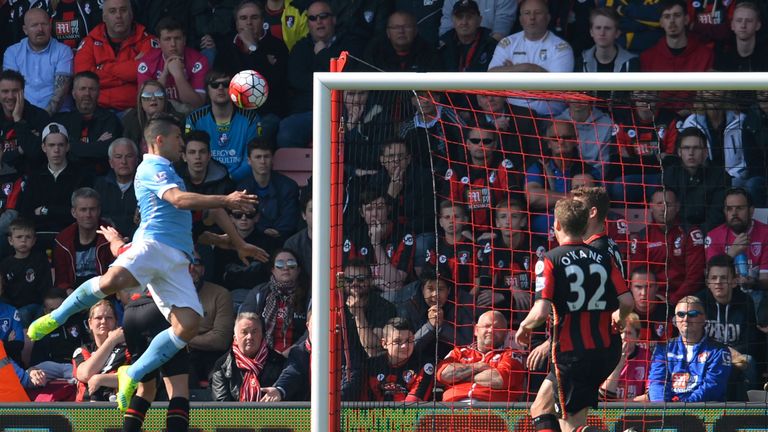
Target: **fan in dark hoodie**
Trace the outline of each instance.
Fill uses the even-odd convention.
[[[765,336],[757,329],[755,307],[752,298],[736,287],[738,282],[732,258],[725,254],[713,256],[708,262],[706,283],[708,288],[697,295],[704,301],[706,317],[705,335],[728,346],[734,358],[734,370],[729,383],[728,400],[745,400],[747,390],[756,388],[757,380],[756,364],[761,363]]]

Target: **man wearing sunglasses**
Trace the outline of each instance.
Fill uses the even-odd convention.
[[[520,159],[505,154],[500,150],[498,136],[493,125],[482,123],[475,127],[468,127],[464,129],[464,137],[468,156],[466,164],[459,163],[451,164],[444,177],[450,190],[445,193],[454,200],[465,202],[471,211],[471,220],[476,231],[484,232],[492,230],[492,219],[489,211],[495,204],[508,197],[511,192],[519,194],[521,198],[524,188],[524,168]]]
[[[216,69],[211,69],[205,76],[206,87],[210,103],[194,111],[187,116],[185,124],[185,133],[195,130],[206,131],[210,138],[210,153],[212,158],[225,165],[233,181],[237,182],[248,177],[250,173],[247,157],[247,143],[262,134],[260,117],[256,110],[243,110],[235,107],[229,97],[228,91],[231,75]]]
[[[278,147],[307,147],[312,137],[312,121],[313,73],[318,72],[328,72],[330,59],[338,56],[343,51],[347,51],[354,56],[361,57],[365,42],[348,33],[336,33],[336,18],[328,1],[324,0],[315,0],[310,2],[307,12],[309,35],[297,42],[290,54],[288,64],[288,85],[292,93],[290,115],[281,121],[277,137]]]
[[[728,382],[732,370],[731,355],[726,346],[708,337],[705,333],[706,317],[702,301],[694,296],[686,296],[676,304],[674,321],[681,335],[665,344],[656,345],[653,355],[648,380],[649,396],[650,402],[694,402],[725,401]]]

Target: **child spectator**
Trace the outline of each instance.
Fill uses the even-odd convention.
[[[384,327],[381,342],[384,349],[384,353],[370,359],[370,365],[368,371],[368,399],[377,401],[414,402],[429,400],[433,385],[435,365],[430,362],[422,363],[414,354],[414,334],[411,325],[406,319],[396,317],[389,320]]]
[[[421,275],[420,291],[414,294],[407,302],[400,305],[398,315],[407,319],[414,325],[415,352],[421,359],[436,358],[442,358],[457,346],[469,345],[472,341],[472,330],[474,322],[473,310],[470,306],[474,301],[470,295],[460,291],[455,291],[449,282],[435,274],[434,268],[424,269]]]
[[[8,240],[14,251],[14,255],[7,257],[0,262],[0,272],[3,284],[2,299],[19,310],[23,327],[26,328],[33,320],[39,316],[42,310],[43,297],[46,291],[52,287],[52,281],[50,267],[47,257],[39,250],[33,250],[36,241],[35,228],[31,219],[18,218],[10,223]]]
[[[637,343],[639,339],[641,324],[640,317],[635,313],[630,313],[626,321],[626,326],[622,334],[622,354],[616,367],[600,388],[600,395],[606,400],[632,400],[637,397],[642,397],[645,393],[646,382],[650,364],[650,351],[646,346]]]
[[[130,355],[126,348],[123,330],[117,326],[115,308],[109,300],[103,299],[90,308],[88,320],[88,328],[94,340],[75,350],[72,358],[73,374],[78,381],[76,401],[109,401],[111,396],[116,394],[118,385],[117,368],[130,362]]]
[[[475,270],[474,261],[474,245],[468,225],[468,210],[463,206],[449,200],[445,200],[440,203],[438,210],[438,222],[443,232],[436,241],[431,241],[425,251],[425,255],[417,258],[420,266],[431,265],[439,268],[440,272],[464,292],[471,293],[477,296],[477,289],[474,285]]]

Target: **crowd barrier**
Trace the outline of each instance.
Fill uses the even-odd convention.
[[[375,404],[355,403],[344,407],[342,417],[342,430],[347,431],[511,431],[519,432],[533,431],[525,406],[521,404],[484,404],[472,407],[462,404],[450,405],[429,403],[384,405],[380,402]],[[606,431],[620,432],[633,427],[636,431],[693,432],[739,432],[768,430],[768,404],[747,403],[667,405],[660,404],[610,403],[593,412],[588,423]],[[257,404],[231,403],[191,403],[190,432],[286,432],[310,431],[310,407],[305,403]],[[123,418],[112,403],[36,403],[32,404],[0,404],[0,432],[10,431],[61,432],[78,431],[101,432],[120,432]],[[164,431],[166,404],[156,403],[146,416],[144,431]]]

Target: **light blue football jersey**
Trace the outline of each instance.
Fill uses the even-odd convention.
[[[190,257],[194,256],[192,236],[192,211],[179,209],[161,198],[164,192],[175,187],[186,192],[183,180],[174,170],[169,160],[157,155],[145,154],[142,163],[138,166],[134,182],[135,192],[141,216],[140,226],[134,234],[133,241],[148,240],[153,240],[180,250]]]

